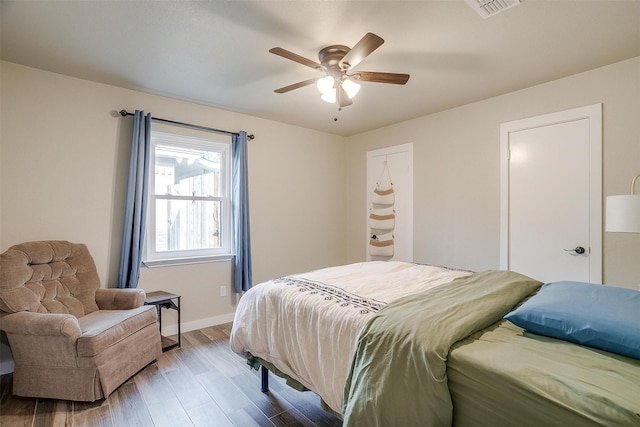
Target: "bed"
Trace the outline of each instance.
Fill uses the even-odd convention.
[[[230,342],[232,350],[244,356],[253,367],[263,366],[283,377],[295,388],[312,390],[320,396],[325,407],[342,418],[345,426],[425,425],[495,426],[500,425],[640,425],[640,360],[526,332],[503,318],[540,290],[542,283],[513,272],[491,271],[478,273],[409,263],[375,261],[328,268],[272,280],[256,286],[241,298],[235,316]]]

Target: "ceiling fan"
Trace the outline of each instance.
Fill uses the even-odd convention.
[[[358,91],[361,86],[355,82],[361,81],[404,85],[411,75],[394,73],[363,71],[352,71],[359,63],[385,42],[382,38],[372,33],[368,33],[352,48],[342,45],[331,45],[319,50],[319,63],[308,59],[279,47],[271,48],[269,52],[325,73],[325,77],[316,77],[277,89],[273,92],[283,93],[316,83],[319,90],[322,94],[321,99],[331,103],[337,102],[341,108],[352,104],[352,99]]]

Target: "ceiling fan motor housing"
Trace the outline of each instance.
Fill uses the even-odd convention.
[[[351,49],[349,47],[342,45],[331,45],[324,48],[319,51],[319,59],[321,64],[326,67],[334,66],[338,66],[340,61]]]
[[[351,49],[349,47],[342,45],[331,45],[324,48],[319,51],[319,59],[321,64],[325,69],[327,73],[333,77],[337,81],[341,81],[343,69],[340,66],[340,62]],[[343,64],[345,70],[349,68],[349,64]]]

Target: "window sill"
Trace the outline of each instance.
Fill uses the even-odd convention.
[[[229,261],[235,258],[235,255],[231,254],[227,254],[223,255],[217,255],[203,256],[179,258],[164,259],[146,260],[141,263],[146,267],[150,268],[191,264],[195,264],[217,262]]]

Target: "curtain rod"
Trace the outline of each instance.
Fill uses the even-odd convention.
[[[238,136],[239,134],[236,132],[227,131],[208,127],[176,121],[154,117],[152,115],[152,120],[170,124],[180,126],[206,131],[224,134],[230,135],[234,135]],[[129,116],[135,115],[123,109],[119,111],[120,115],[124,117]],[[252,134],[246,136],[249,140],[253,140],[256,137]]]

